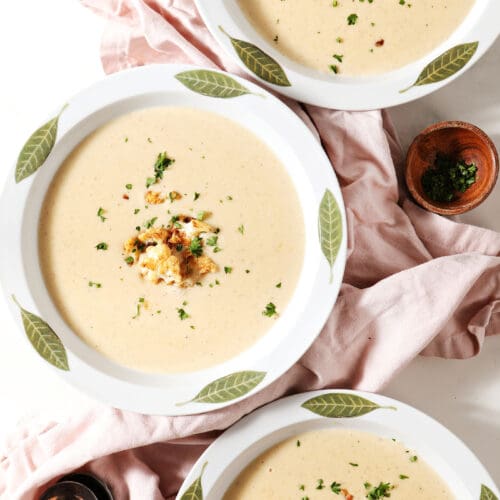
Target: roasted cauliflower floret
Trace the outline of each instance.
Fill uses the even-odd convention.
[[[196,262],[199,274],[203,275],[217,271],[217,265],[207,256],[203,256],[196,258]]]
[[[162,192],[149,190],[145,193],[145,199],[146,203],[154,205],[165,203],[166,199],[161,193]]]
[[[152,227],[144,230],[124,243],[125,261],[131,266],[137,263],[141,277],[155,284],[162,282],[180,287],[192,286],[203,276],[218,270],[217,265],[207,256],[202,254],[204,242],[199,235],[203,233],[216,233],[215,228],[204,222],[185,215],[181,215],[173,217],[168,227]],[[196,253],[194,247],[194,242],[196,242]]]

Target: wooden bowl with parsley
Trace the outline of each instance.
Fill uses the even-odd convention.
[[[499,170],[499,162],[498,153],[493,142],[481,129],[469,123],[458,121],[443,121],[430,126],[421,132],[414,140],[407,153],[405,178],[408,188],[415,201],[421,206],[429,211],[444,215],[455,215],[464,213],[476,207],[486,199],[492,191],[497,181]]]

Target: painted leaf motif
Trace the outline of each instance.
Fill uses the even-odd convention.
[[[55,367],[62,370],[69,371],[66,349],[57,335],[46,322],[36,315],[28,311],[21,307],[13,295],[13,300],[20,309],[23,324],[27,337],[40,356]]]
[[[480,500],[498,500],[498,497],[494,494],[492,490],[485,485],[481,485],[481,491]]]
[[[228,36],[237,54],[246,67],[257,76],[263,80],[269,83],[280,86],[292,86],[285,72],[281,66],[276,60],[252,43],[234,38],[229,35],[220,27],[221,31]]]
[[[199,477],[194,481],[184,493],[181,498],[181,500],[203,500],[202,476],[207,465],[207,462],[205,462],[202,467]]]
[[[478,48],[479,42],[471,42],[452,47],[429,63],[420,74],[414,84],[407,88],[400,91],[402,93],[415,86],[421,86],[442,81],[452,76],[464,67],[471,59]]]
[[[310,399],[302,404],[301,406],[306,409],[321,416],[331,418],[349,418],[361,416],[380,408],[391,409],[397,409],[393,407],[382,407],[377,404],[355,394],[343,393],[328,393]]]
[[[342,240],[343,233],[341,213],[338,205],[331,191],[327,189],[320,204],[318,221],[320,245],[323,253],[330,265],[330,283],[332,282],[333,276],[333,268]]]
[[[218,379],[205,386],[190,402],[209,403],[215,404],[227,402],[243,396],[253,389],[264,379],[266,372],[250,371],[236,372]]]
[[[189,89],[195,92],[209,97],[226,98],[232,98],[252,93],[248,89],[229,76],[215,71],[205,70],[191,70],[175,74],[176,79]]]
[[[15,173],[15,181],[18,183],[36,172],[43,164],[50,153],[55,143],[57,134],[59,118],[66,106],[64,106],[59,114],[43,125],[33,133],[24,145],[18,157]]]

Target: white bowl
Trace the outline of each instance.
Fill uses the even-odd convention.
[[[498,500],[499,493],[491,477],[473,453],[452,433],[432,418],[403,403],[383,396],[355,391],[337,390],[304,393],[279,400],[256,411],[244,418],[219,437],[200,457],[185,480],[176,498],[182,500],[193,498],[200,500],[220,500],[229,486],[244,468],[259,455],[276,444],[303,432],[322,429],[349,429],[368,432],[387,438],[394,438],[415,451],[443,479],[458,500]],[[329,418],[317,414],[301,406],[307,401],[319,396],[330,401],[328,411],[334,408],[332,394],[346,396],[351,398],[363,398],[378,407],[362,415],[346,418]],[[201,475],[199,496],[183,496]],[[352,416],[357,410],[352,406],[349,410]],[[341,408],[337,400],[336,409]]]
[[[496,0],[477,0],[469,15],[452,35],[442,44],[423,58],[394,71],[373,76],[355,77],[327,74],[301,65],[282,55],[279,51],[260,36],[242,13],[235,0],[195,0],[203,20],[216,40],[235,61],[253,77],[257,77],[239,58],[228,36],[221,31],[220,27],[233,38],[239,39],[251,43],[278,62],[288,78],[290,86],[284,86],[272,84],[257,76],[262,83],[267,85],[275,91],[300,101],[328,108],[348,110],[368,110],[393,106],[414,100],[430,93],[449,83],[475,63],[493,43],[500,33],[500,2]],[[457,71],[457,66],[448,71],[448,76],[434,83],[411,87],[428,64],[452,48],[464,44],[471,44],[478,42],[476,51],[472,47],[464,57],[467,61],[464,68]]]
[[[0,278],[18,325],[23,328],[20,310],[11,297],[15,296],[19,305],[43,320],[38,329],[32,327],[39,320],[24,313],[25,328],[32,337],[31,342],[44,357],[60,368],[58,372],[67,381],[95,398],[113,406],[144,413],[174,415],[201,413],[226,406],[269,385],[293,365],[315,340],[332,309],[341,285],[346,255],[346,234],[345,213],[340,190],[331,165],[320,144],[299,118],[280,101],[250,82],[219,73],[215,77],[224,79],[225,88],[201,85],[203,92],[222,90],[227,97],[227,85],[238,89],[231,95],[242,94],[246,89],[249,93],[233,97],[218,98],[201,94],[189,89],[176,78],[179,73],[197,71],[187,75],[196,78],[213,78],[214,74],[194,67],[182,65],[154,65],[122,72],[108,77],[72,98],[60,116],[57,140],[46,161],[34,174],[15,182],[15,169],[8,178],[0,204],[0,226],[5,238],[0,251]],[[111,119],[136,109],[158,105],[187,106],[216,112],[245,126],[271,147],[287,169],[297,190],[306,223],[305,258],[298,285],[288,306],[269,332],[248,350],[224,363],[202,371],[179,374],[148,374],[129,369],[112,362],[86,344],[65,323],[49,296],[41,274],[37,241],[38,219],[43,200],[52,179],[65,158],[84,137]],[[342,235],[336,260],[332,267],[323,255],[319,240],[317,223],[320,204],[327,190],[337,202],[338,228]],[[227,376],[224,381],[233,391],[192,400],[208,384]],[[25,335],[20,335],[29,349],[33,347]],[[333,280],[328,279],[332,268]],[[33,361],[42,359],[35,354]]]

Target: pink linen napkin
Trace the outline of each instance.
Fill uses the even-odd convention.
[[[98,405],[90,411],[58,424],[33,421],[22,425],[5,445],[5,456],[0,458],[0,495],[6,499],[33,499],[42,486],[75,469],[94,472],[110,484],[117,499],[156,500],[173,497],[192,464],[217,434],[257,407],[290,393],[329,387],[350,387],[376,392],[417,354],[462,358],[477,355],[486,335],[500,334],[500,234],[475,227],[463,225],[424,211],[410,201],[399,182],[402,154],[394,131],[385,112],[345,112],[300,105],[287,99],[286,103],[300,116],[323,143],[341,184],[348,216],[349,256],[341,294],[328,321],[314,345],[283,377],[253,397],[227,408],[203,415],[183,417],[154,417],[125,412]],[[102,62],[107,73],[142,64],[180,62],[222,69],[241,74],[239,69],[219,48],[202,22],[192,0],[81,0],[84,4],[109,19],[102,46]]]

